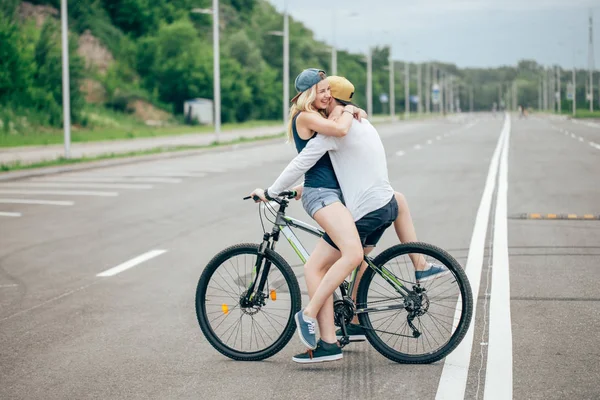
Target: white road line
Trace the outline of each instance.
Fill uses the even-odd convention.
[[[394,154],[396,154],[396,156],[402,156],[406,153],[403,151],[398,151]]]
[[[0,203],[11,204],[21,204],[44,205],[70,206],[74,205],[75,203],[71,201],[62,201],[42,200],[22,199],[0,198]]]
[[[19,285],[16,284],[0,284],[0,288],[16,287]]]
[[[0,187],[18,187],[49,188],[73,188],[96,189],[128,189],[143,190],[152,189],[153,185],[143,184],[119,184],[97,183],[65,183],[43,182],[10,182],[0,184]]]
[[[435,400],[444,399],[454,400],[459,399],[464,399],[472,350],[476,317],[476,299],[478,298],[485,247],[485,242],[489,221],[492,199],[495,188],[500,156],[508,130],[510,118],[506,113],[504,126],[491,160],[483,193],[477,213],[465,268],[472,290],[474,301],[474,308],[470,326],[463,340],[457,348],[446,357]]]
[[[509,260],[508,247],[507,226],[508,159],[510,136],[510,121],[508,121],[508,130],[500,163],[495,219],[494,225],[491,294],[489,310],[489,331],[484,400],[512,399],[513,391],[513,375],[512,336],[510,302]]]
[[[414,148],[416,150],[420,150],[421,149],[421,145],[415,145]]]
[[[437,136],[436,138],[437,140],[441,140],[442,139],[441,136]]]
[[[599,150],[600,150],[600,145],[594,142],[589,142],[589,145]]]
[[[582,142],[584,141],[584,138],[583,137],[579,137],[579,141]]]
[[[89,191],[65,191],[43,190],[26,190],[14,189],[16,190],[8,189],[0,189],[0,194],[21,194],[30,195],[34,194],[45,195],[58,195],[81,196],[92,196],[109,197],[113,197],[118,196],[118,192],[111,192]]]
[[[0,212],[0,217],[21,217],[22,215],[21,213],[9,212]]]
[[[108,277],[113,276],[119,273],[131,268],[144,262],[160,255],[166,252],[168,250],[152,250],[117,266],[96,275],[98,277]]]
[[[174,178],[152,177],[113,177],[115,178],[107,177],[78,177],[63,177],[41,178],[34,178],[30,181],[49,182],[96,182],[100,183],[104,182],[109,183],[134,183],[138,182],[147,183],[181,183],[183,179]]]
[[[428,144],[432,144],[433,143],[432,140],[428,140],[427,143]]]
[[[576,138],[576,136],[572,133],[570,134],[572,138]]]

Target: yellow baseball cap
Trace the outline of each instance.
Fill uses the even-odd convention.
[[[336,76],[328,76],[327,79],[330,85],[331,94],[336,100],[345,105],[349,104],[354,105],[352,102],[352,98],[354,94],[355,88],[353,84],[349,80],[344,77]]]

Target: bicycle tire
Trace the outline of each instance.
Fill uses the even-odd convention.
[[[246,352],[237,350],[224,343],[214,331],[208,318],[206,307],[205,297],[211,278],[218,268],[228,260],[239,255],[247,255],[258,256],[259,244],[243,243],[226,248],[213,257],[204,270],[198,282],[195,301],[197,318],[202,332],[211,345],[222,354],[232,359],[242,361],[257,361],[271,357],[281,350],[290,340],[295,332],[296,326],[293,315],[301,309],[301,294],[297,279],[289,264],[276,252],[267,248],[264,255],[271,263],[271,268],[276,267],[284,278],[289,288],[291,303],[290,310],[285,327],[279,337],[269,346],[261,350]]]
[[[373,264],[380,267],[397,257],[414,253],[435,257],[448,268],[456,279],[459,287],[463,308],[458,324],[447,343],[437,350],[428,353],[417,355],[413,355],[400,352],[387,345],[373,327],[368,313],[358,314],[360,323],[365,329],[365,335],[373,347],[382,355],[395,362],[409,364],[426,364],[435,362],[445,357],[458,346],[465,336],[470,324],[473,311],[473,301],[471,288],[466,275],[459,263],[448,253],[442,249],[430,244],[417,242],[396,245],[384,251],[373,260]],[[362,277],[357,295],[358,304],[367,304],[368,291],[374,276],[378,276],[372,268],[368,268]]]

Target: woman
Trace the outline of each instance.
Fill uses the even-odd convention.
[[[360,264],[363,256],[363,248],[352,216],[343,204],[343,197],[327,152],[305,175],[304,190],[301,186],[296,188],[301,194],[304,208],[328,234],[341,252],[341,257],[336,260],[332,259],[331,264],[341,266],[345,269],[351,269]],[[318,130],[320,134],[339,136],[346,134],[352,122],[352,114],[364,114],[363,110],[348,104],[337,121],[326,120],[318,111],[327,108],[332,100],[329,86],[324,80],[324,72],[311,68],[302,72],[296,79],[296,88],[300,93],[292,100],[291,117],[288,133],[291,142],[293,138],[299,153]],[[316,318],[321,328],[321,339],[312,355],[311,362],[318,362],[320,351],[324,354],[323,361],[342,358],[341,350],[337,349],[335,329],[332,324],[325,324],[320,321],[333,321],[333,298],[329,297],[319,309]],[[402,210],[394,224],[401,242],[417,241],[405,198],[400,193],[396,193],[396,199]],[[309,295],[312,298],[315,291],[327,271],[313,266],[315,260],[311,257],[305,265],[305,274]],[[355,325],[350,325],[349,330],[352,339],[364,338],[362,329]],[[264,193],[260,188],[251,193],[264,199]],[[424,269],[426,265],[423,260],[420,270]],[[315,344],[305,344],[314,348]],[[324,353],[322,348],[328,348]]]

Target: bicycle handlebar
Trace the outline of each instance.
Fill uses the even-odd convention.
[[[297,191],[284,191],[274,198],[274,201],[278,202],[277,197],[291,199],[295,198],[297,195]],[[260,198],[258,196],[248,196],[243,198],[243,200],[247,200],[251,198],[255,201],[258,201]]]

